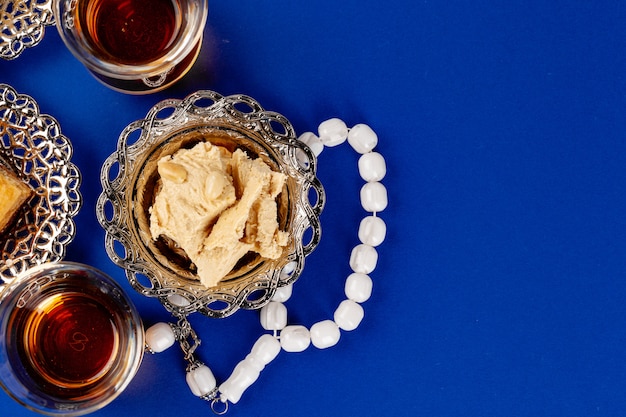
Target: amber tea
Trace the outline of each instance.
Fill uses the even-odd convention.
[[[16,308],[8,323],[10,337],[16,349],[16,355],[11,358],[14,367],[22,367],[34,384],[55,396],[62,398],[79,398],[87,394],[112,366],[119,349],[119,334],[112,311],[105,301],[99,300],[92,295],[78,292],[51,293],[34,307]]]
[[[181,24],[181,15],[179,2],[172,0],[94,0],[79,2],[78,19],[83,22],[86,29],[86,36],[91,42],[96,52],[107,57],[112,61],[130,65],[148,63],[162,56],[172,44]]]

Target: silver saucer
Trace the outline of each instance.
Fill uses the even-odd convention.
[[[34,195],[22,209],[9,229],[0,234],[0,290],[32,266],[61,260],[65,254],[65,247],[75,236],[75,224],[73,218],[78,212],[82,203],[81,196],[78,190],[81,180],[80,171],[70,160],[73,152],[71,143],[62,133],[57,121],[49,115],[41,114],[35,100],[29,96],[17,93],[13,88],[5,84],[0,84],[0,163],[28,183],[34,191]]]

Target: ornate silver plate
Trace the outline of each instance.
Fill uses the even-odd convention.
[[[38,44],[43,38],[46,26],[54,25],[54,16],[52,10],[52,0],[2,0],[0,3],[0,55],[3,59],[10,60],[19,56],[25,48],[29,48]]]
[[[48,262],[56,262],[64,257],[66,245],[73,239],[75,232],[73,217],[80,209],[82,202],[78,189],[81,181],[79,170],[70,160],[72,155],[72,145],[62,133],[57,121],[49,115],[41,114],[37,104],[31,97],[17,93],[14,89],[5,84],[0,84],[0,163],[28,183],[35,193],[30,201],[24,206],[11,227],[0,235],[0,290],[17,276],[32,266]]]
[[[255,309],[267,304],[278,288],[294,282],[302,271],[305,257],[319,244],[321,231],[319,217],[325,202],[324,190],[316,176],[316,160],[311,150],[298,140],[289,121],[278,113],[266,111],[252,98],[241,95],[225,97],[210,91],[200,91],[182,100],[166,100],[152,108],[145,119],[133,122],[121,133],[116,151],[105,161],[101,176],[103,191],[97,202],[96,214],[106,233],[105,247],[110,258],[125,270],[130,284],[143,295],[157,297],[170,312],[181,318],[196,311],[211,317],[226,317],[240,308]],[[160,183],[155,164],[161,157],[175,153],[178,149],[190,147],[201,141],[207,141],[231,149],[241,148],[251,156],[261,158],[275,170],[285,173],[289,179],[277,200],[279,227],[290,234],[289,245],[278,260],[270,260],[248,253],[216,287],[206,288],[196,279],[195,266],[175,244],[162,239],[152,240],[149,229],[149,211]]]

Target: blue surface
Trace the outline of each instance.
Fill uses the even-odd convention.
[[[74,145],[74,162],[82,169],[84,206],[77,218],[77,239],[68,247],[67,259],[96,265],[126,286],[148,324],[169,318],[157,302],[132,293],[121,270],[110,262],[103,248],[103,232],[94,216],[101,162],[114,150],[119,132],[163,98],[181,98],[198,89],[212,89],[224,94],[245,93],[290,119],[298,132],[313,130],[328,117],[341,117],[350,125],[365,121],[377,131],[388,166],[389,208],[381,214],[388,226],[388,240],[381,246],[373,297],[365,303],[366,317],[357,331],[343,334],[338,346],[322,351],[312,348],[301,354],[280,354],[228,414],[232,416],[581,416],[617,416],[626,414],[626,113],[626,7],[623,2],[467,1],[362,2],[357,0],[304,2],[278,0],[268,3],[245,0],[235,2],[213,1],[201,59],[182,82],[162,93],[138,98],[114,92],[97,83],[64,47],[55,31],[49,28],[42,44],[10,62],[0,62],[0,80],[37,99],[43,112],[55,116]],[[322,218],[324,233],[321,246],[312,254],[288,304],[293,322],[307,324],[330,317],[340,299],[358,223],[364,213],[359,205],[355,154],[346,145],[322,153],[319,174],[328,191],[328,203]],[[113,403],[95,416],[137,415],[156,416],[211,414],[208,406],[187,392],[181,355],[176,349],[146,358],[133,384]],[[224,380],[262,332],[255,312],[240,312],[225,320],[192,317],[202,338],[201,355],[220,380]],[[3,415],[32,416],[2,393],[0,403]]]

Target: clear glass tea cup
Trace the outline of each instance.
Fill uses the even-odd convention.
[[[41,414],[72,416],[83,415],[100,409],[117,397],[131,381],[139,367],[144,353],[144,333],[140,317],[131,301],[117,283],[101,271],[85,265],[67,262],[46,264],[32,268],[0,292],[0,386],[14,399],[26,407]]]
[[[170,86],[184,76],[196,61],[201,48],[203,33],[208,13],[207,0],[53,0],[54,13],[58,30],[65,44],[77,59],[82,62],[95,77],[106,85],[121,92],[133,94],[143,94],[160,91]]]

